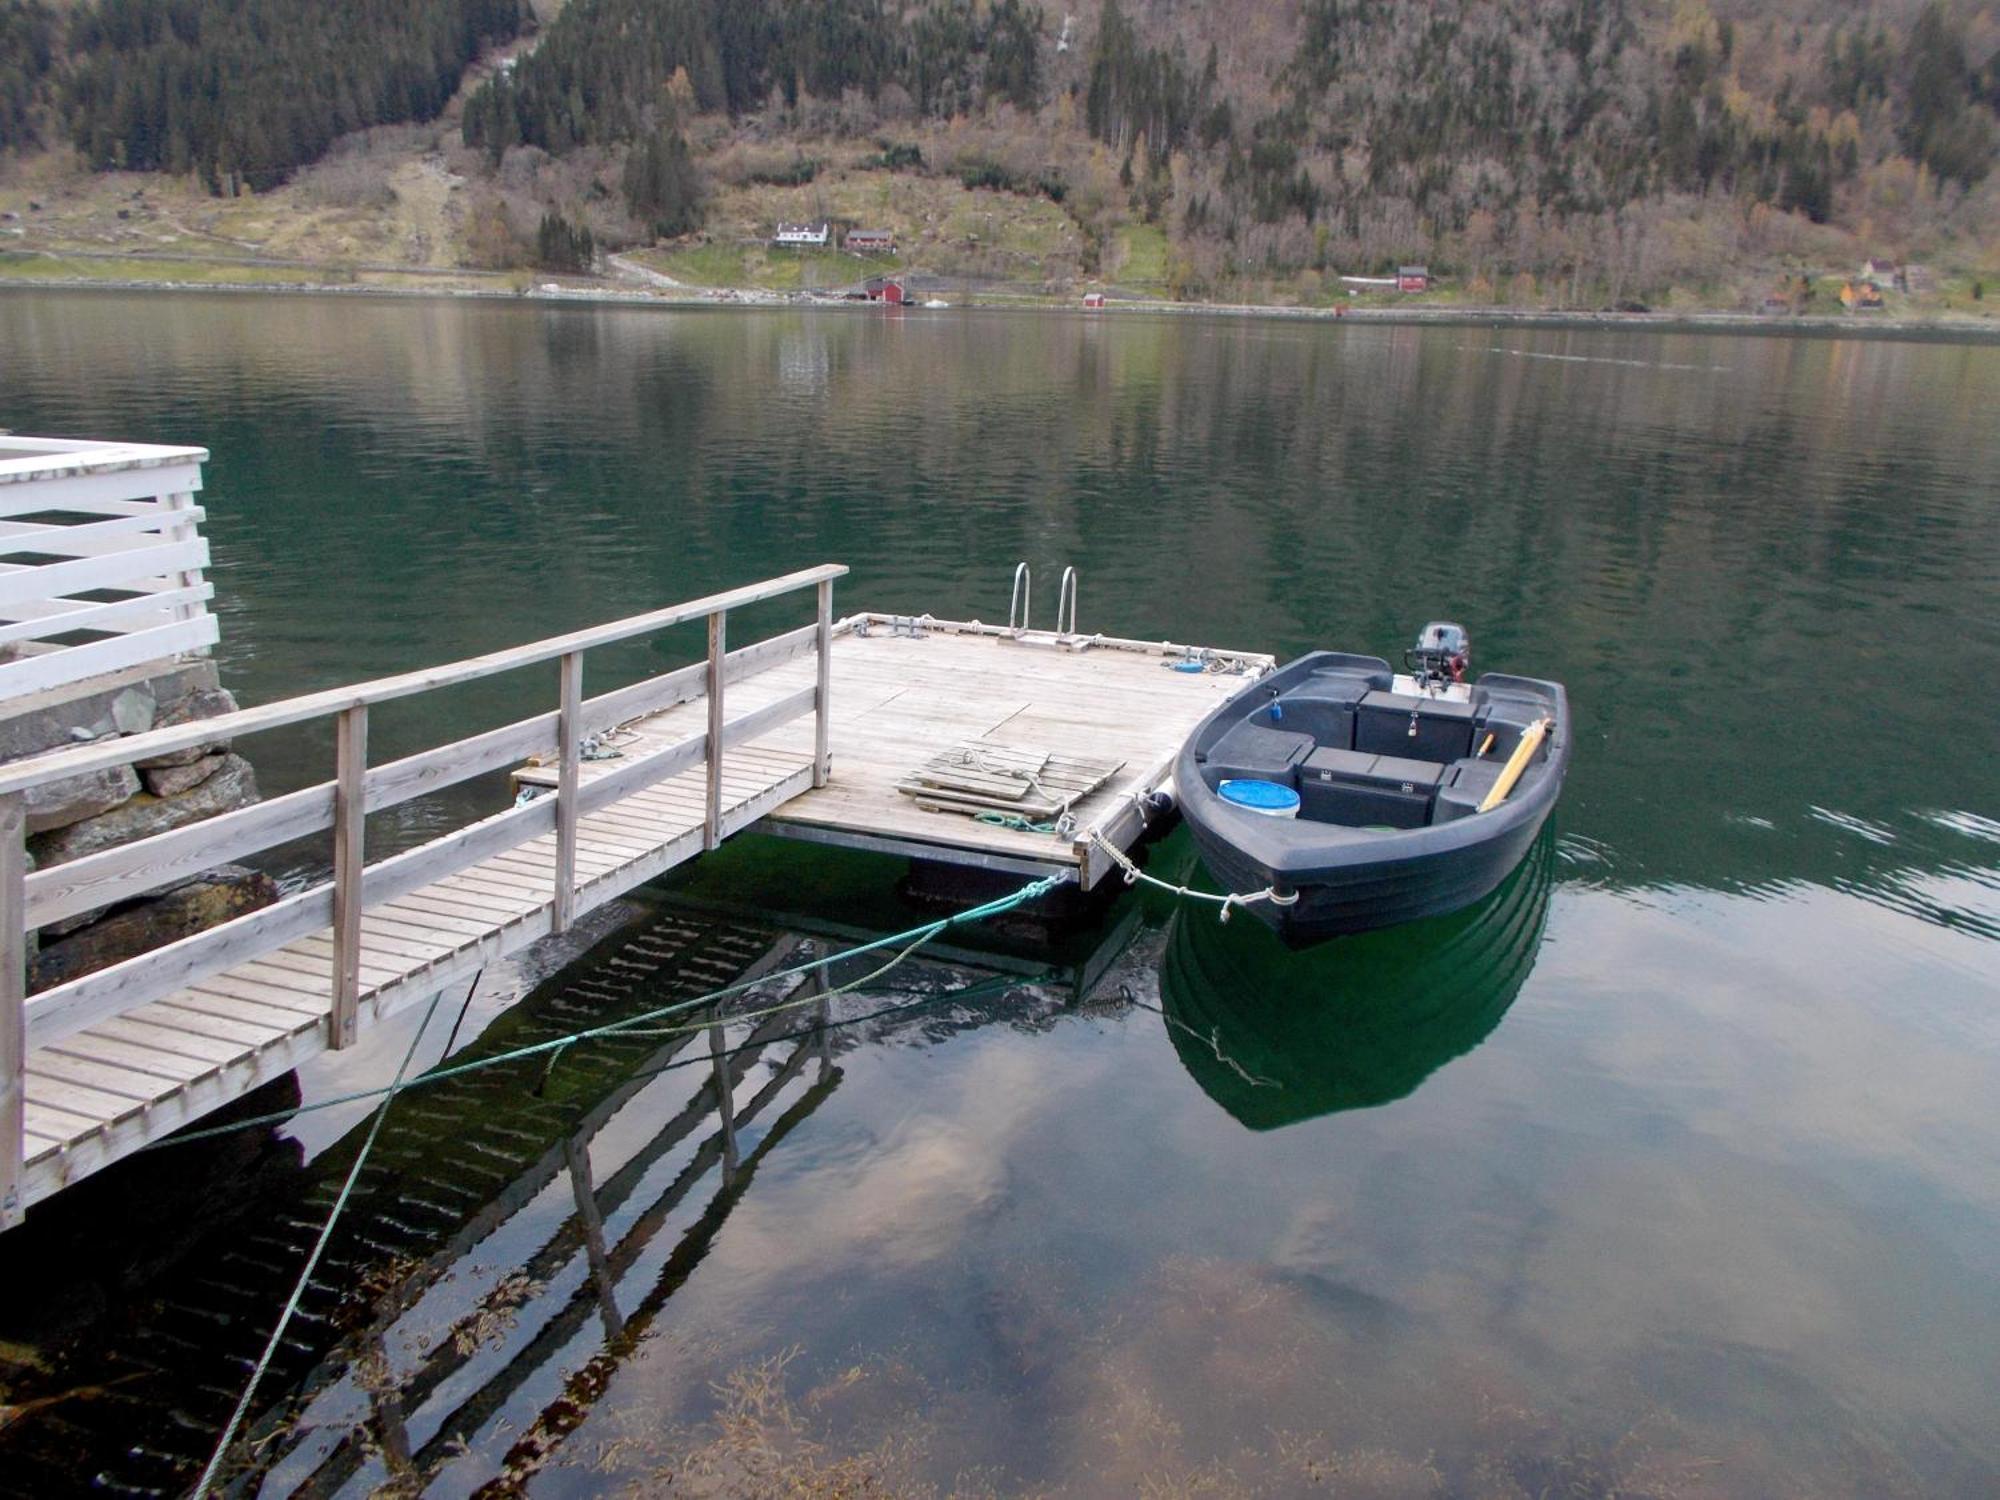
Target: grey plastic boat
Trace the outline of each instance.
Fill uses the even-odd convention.
[[[1497,673],[1464,681],[1470,643],[1460,626],[1433,622],[1397,672],[1382,658],[1327,651],[1302,657],[1233,696],[1198,726],[1177,756],[1175,781],[1182,811],[1206,867],[1227,890],[1246,895],[1270,888],[1290,904],[1259,900],[1247,907],[1294,946],[1459,910],[1492,892],[1522,859],[1558,799],[1573,740],[1566,693],[1558,682]]]

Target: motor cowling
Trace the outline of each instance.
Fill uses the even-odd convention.
[[[1471,645],[1469,633],[1461,624],[1448,621],[1433,621],[1426,624],[1419,633],[1416,644],[1405,652],[1405,664],[1410,673],[1426,683],[1456,683],[1464,681],[1471,664]]]

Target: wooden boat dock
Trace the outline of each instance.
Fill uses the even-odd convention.
[[[1079,634],[1069,579],[1058,631],[1028,630],[1024,593],[1009,626],[872,614],[834,619],[831,593],[846,567],[830,564],[505,651],[0,766],[0,1229],[18,1221],[28,1206],[201,1117],[323,1050],[351,1045],[362,1027],[426,998],[745,829],[1093,886],[1114,868],[1104,843],[1127,849],[1162,808],[1173,752],[1209,708],[1273,665],[1268,656]],[[334,722],[332,778],[208,820],[30,873],[23,854],[23,792],[88,771],[315,720]],[[243,917],[29,997],[24,993],[29,936],[42,927],[304,837],[332,835],[331,878]],[[368,763],[370,708],[551,662],[557,672],[549,711],[378,765]],[[366,816],[482,775],[511,770],[528,793],[515,804],[406,851],[369,860]],[[705,624],[705,659],[589,698],[583,692],[587,651]],[[730,613],[799,594],[817,605],[810,623],[731,649]],[[1006,811],[1023,782],[1066,805],[1054,816]],[[996,786],[991,808],[969,805],[983,779]]]

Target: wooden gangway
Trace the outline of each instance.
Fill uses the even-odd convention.
[[[0,766],[0,1229],[35,1203],[329,1049],[351,1046],[361,1028],[483,968],[753,824],[793,836],[1005,871],[1064,874],[1089,887],[1111,868],[1104,844],[1129,847],[1159,808],[1173,750],[1210,707],[1271,665],[1268,657],[1077,634],[1073,619],[1056,632],[876,614],[833,620],[832,584],[847,568],[831,563],[609,624],[445,665]],[[70,776],[272,729],[333,720],[333,778],[202,822],[31,873],[25,868],[23,792]],[[331,831],[332,876],[260,910],[29,997],[24,993],[28,936],[46,925],[148,893],[225,863]],[[924,811],[899,786],[928,756],[965,741],[1106,759],[1116,771],[1052,829]],[[559,696],[554,710],[378,765],[368,764],[369,710],[553,660]],[[541,794],[401,853],[368,859],[367,816],[509,768]],[[706,659],[591,698],[582,692],[586,652],[705,622]],[[817,606],[810,624],[729,650],[730,613],[804,592]],[[589,759],[593,742],[615,730],[617,758]]]

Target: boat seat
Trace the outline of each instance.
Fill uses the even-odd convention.
[[[1316,673],[1271,702],[1264,711],[1268,726],[1310,736],[1317,747],[1345,749],[1353,748],[1356,704],[1370,690],[1366,679],[1354,674]]]
[[[1533,700],[1495,697],[1479,707],[1474,724],[1469,753],[1479,760],[1504,764],[1519,744],[1529,725],[1546,713],[1545,706]],[[1478,754],[1490,732],[1494,742],[1482,755]]]
[[[1436,798],[1433,822],[1437,824],[1452,822],[1473,814],[1498,780],[1505,758],[1496,754],[1490,754],[1484,759],[1464,758],[1447,767]]]
[[[1315,748],[1309,735],[1269,727],[1263,720],[1264,710],[1259,710],[1252,717],[1231,727],[1207,753],[1203,774],[1212,786],[1224,780],[1244,779],[1270,781],[1290,787],[1297,785],[1297,767]]]

